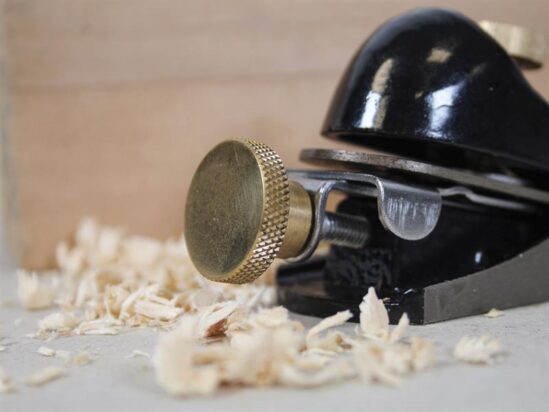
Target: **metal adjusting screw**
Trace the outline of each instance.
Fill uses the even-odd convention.
[[[299,182],[289,181],[283,163],[278,154],[264,144],[248,140],[229,140],[221,143],[212,149],[201,162],[193,178],[188,195],[185,214],[185,235],[190,256],[198,271],[209,280],[230,283],[245,283],[253,281],[266,271],[275,258],[289,258],[298,256],[305,247],[313,228],[314,206],[310,195]],[[360,218],[327,213],[321,228],[321,238],[346,246],[361,247],[368,238],[367,220]]]

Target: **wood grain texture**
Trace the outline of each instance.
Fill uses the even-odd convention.
[[[390,1],[372,0],[185,1],[175,0],[7,0],[7,19],[12,105],[11,137],[17,174],[17,189],[24,257],[23,264],[30,268],[51,266],[54,243],[69,236],[79,218],[87,214],[97,216],[103,221],[128,227],[130,231],[163,237],[175,235],[181,232],[185,195],[192,173],[207,150],[223,138],[248,137],[263,140],[279,151],[289,166],[297,166],[298,149],[314,146],[335,147],[333,143],[318,138],[319,129],[333,91],[342,72],[355,50],[376,27],[392,16],[418,6],[420,2],[401,0]],[[500,20],[544,30],[549,9],[547,0],[530,0],[517,3],[510,0],[451,0],[438,5],[458,9],[473,18]],[[527,77],[545,96],[549,96],[548,71],[530,72]]]

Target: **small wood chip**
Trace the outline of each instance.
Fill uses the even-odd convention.
[[[180,308],[141,299],[135,302],[134,309],[135,313],[142,315],[150,319],[162,320],[167,321],[172,321],[176,319],[183,313],[183,309]]]
[[[459,342],[455,345],[453,353],[454,357],[464,362],[475,364],[491,364],[501,352],[501,346],[498,340],[487,335],[484,335],[480,337],[471,337],[465,336],[461,338]]]
[[[377,296],[374,288],[370,287],[367,294],[359,306],[360,312],[360,318],[359,331],[362,336],[371,339],[376,339],[385,341],[396,342],[404,337],[409,323],[409,319],[406,313],[402,315],[397,326],[391,331],[389,325],[389,319],[388,314],[383,302]]]
[[[45,272],[39,274],[35,272],[28,272],[24,270],[18,270],[17,274],[18,278],[18,286],[17,293],[20,301],[24,308],[31,310],[46,309],[52,307],[58,292],[60,280],[59,274],[52,272]]]
[[[502,316],[503,316],[504,312],[494,308],[493,308],[483,316],[490,318],[496,318]]]
[[[120,331],[123,322],[113,319],[107,319],[98,319],[90,321],[87,321],[80,323],[74,332],[79,335],[117,335]]]
[[[92,358],[91,354],[87,351],[84,350],[77,353],[72,359],[72,363],[79,366],[83,366],[88,364],[92,362]]]
[[[57,312],[51,314],[40,320],[38,324],[39,328],[39,334],[43,333],[52,332],[62,333],[71,331],[74,327],[78,324],[79,320],[72,312]]]
[[[387,338],[389,327],[389,320],[387,312],[382,301],[378,299],[374,288],[370,287],[362,302],[359,306],[360,312],[360,319],[359,330],[363,336],[373,338]]]
[[[140,350],[134,349],[132,352],[132,353],[125,357],[128,359],[138,357],[144,357],[150,359],[151,357],[152,356],[148,353]]]
[[[52,357],[56,355],[56,350],[53,349],[45,346],[42,346],[38,348],[37,353],[43,356],[50,357]]]
[[[205,309],[200,317],[197,328],[198,337],[215,337],[222,336],[225,332],[228,318],[236,311],[239,305],[235,302],[225,302],[227,303],[213,305]]]
[[[65,375],[66,369],[62,367],[55,366],[51,366],[40,370],[31,375],[26,381],[27,384],[31,386],[40,386],[57,379]]]

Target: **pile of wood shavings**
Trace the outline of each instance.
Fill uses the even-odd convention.
[[[40,321],[36,337],[45,339],[69,335],[116,335],[124,328],[147,326],[170,328],[184,313],[192,313],[220,302],[234,301],[241,305],[251,307],[272,305],[274,294],[273,286],[257,283],[245,286],[235,286],[210,282],[198,274],[190,261],[183,238],[163,242],[144,237],[126,236],[121,229],[99,226],[95,220],[88,218],[82,221],[76,232],[74,245],[70,247],[67,243],[61,243],[56,250],[56,255],[59,271],[40,274],[19,270],[18,297],[25,308],[32,310],[58,306],[60,311],[49,315]]]
[[[134,327],[153,327],[170,330],[160,338],[153,357],[157,382],[169,393],[182,396],[209,395],[224,387],[278,385],[297,387],[313,387],[350,379],[394,385],[400,384],[405,377],[434,365],[434,348],[432,342],[419,337],[407,337],[408,317],[404,314],[396,327],[390,329],[387,310],[371,288],[360,306],[360,323],[351,335],[335,329],[351,318],[351,312],[343,311],[323,320],[307,331],[301,322],[290,319],[287,309],[274,306],[274,288],[265,282],[239,286],[212,283],[200,276],[191,264],[183,239],[162,242],[147,238],[127,235],[120,229],[99,226],[93,219],[84,219],[79,226],[72,246],[62,242],[56,250],[59,271],[37,274],[19,270],[18,295],[23,306],[30,310],[58,307],[58,311],[40,320],[35,337],[41,339],[53,339],[60,336],[97,334],[114,335]],[[478,340],[458,343],[454,354],[459,360],[470,363],[489,363],[501,350],[494,340],[482,338]],[[39,384],[65,375],[59,371],[47,371],[31,381]],[[0,391],[9,392],[13,388],[7,375],[0,372]],[[42,356],[61,357],[62,353],[43,347],[38,351]],[[86,353],[77,364],[87,364],[92,359]]]
[[[321,321],[307,332],[300,322],[290,319],[287,310],[283,307],[255,310],[251,310],[230,302],[209,308],[201,313],[183,317],[177,328],[161,338],[153,357],[157,380],[164,389],[175,395],[209,395],[224,386],[249,386],[282,385],[296,387],[313,387],[344,380],[357,378],[370,382],[399,385],[404,377],[434,364],[434,348],[430,341],[417,337],[406,338],[406,330],[409,322],[407,316],[403,315],[398,325],[391,330],[387,313],[382,301],[377,298],[374,289],[370,288],[361,305],[360,323],[353,335],[332,328],[342,325],[353,316],[349,311],[343,311]]]

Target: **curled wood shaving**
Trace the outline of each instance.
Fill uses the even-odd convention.
[[[390,385],[400,385],[404,376],[414,372],[420,371],[434,364],[434,352],[432,343],[426,340],[412,336],[408,342],[385,342],[377,340],[363,341],[356,344],[353,349],[354,360],[360,375],[363,380],[372,381],[383,383]]]
[[[52,332],[59,334],[66,334],[70,332],[77,325],[79,321],[77,317],[74,313],[70,312],[57,312],[49,315],[44,318],[38,322],[38,330],[37,335],[42,337],[46,336]]]
[[[381,342],[371,341],[366,341],[354,346],[353,353],[359,375],[364,381],[375,381],[391,385],[399,385],[402,381],[399,375],[406,370],[406,353],[395,346],[386,345]]]
[[[325,330],[341,325],[348,321],[352,317],[352,313],[348,310],[339,312],[334,315],[329,317],[322,320],[316,325],[309,330],[306,336],[307,342],[311,342],[313,339],[315,337]]]
[[[198,336],[207,338],[224,335],[225,331],[227,327],[228,319],[238,308],[238,304],[235,302],[226,302],[224,303],[210,306],[204,310],[199,319],[198,324]]]
[[[350,338],[342,332],[338,331],[331,331],[323,337],[319,335],[326,330],[342,325],[352,317],[351,311],[346,311],[339,312],[332,316],[322,320],[308,331],[306,335],[306,342],[308,350],[324,351],[326,353],[340,352],[340,351],[351,348]]]
[[[484,335],[480,337],[471,337],[463,336],[454,347],[453,356],[462,361],[473,364],[491,364],[502,351],[500,343],[498,340],[487,335]]]
[[[407,314],[403,313],[397,325],[390,333],[388,338],[389,342],[396,342],[404,338],[408,328],[409,324],[409,318]]]
[[[307,350],[317,350],[334,353],[349,349],[352,347],[352,341],[350,337],[346,334],[340,331],[331,331],[322,337],[314,338],[307,342]]]
[[[55,272],[47,272],[39,274],[35,272],[28,272],[24,270],[17,270],[18,284],[17,294],[20,301],[25,309],[34,310],[44,309],[52,307],[59,289],[59,274]]]
[[[81,322],[75,330],[75,334],[82,335],[115,335],[119,333],[122,324],[123,323],[115,319],[106,318],[102,319],[96,319],[94,320]]]
[[[134,308],[134,312],[147,318],[155,320],[172,321],[180,316],[183,312],[183,308],[174,307],[169,304],[165,304],[156,302],[149,300],[140,300],[135,303]]]
[[[388,314],[382,301],[378,299],[374,288],[371,287],[359,306],[360,312],[360,332],[363,336],[371,338],[380,338],[385,340],[388,338],[389,328],[389,321]]]
[[[389,326],[389,319],[387,311],[382,301],[378,298],[374,288],[370,287],[362,302],[359,306],[360,312],[360,319],[359,332],[363,337],[391,342],[396,342],[404,337],[410,320],[405,312],[401,317],[397,326],[391,332]]]
[[[410,337],[409,340],[411,355],[411,367],[413,371],[421,371],[434,365],[435,363],[435,352],[433,342],[429,340],[418,337]]]
[[[26,383],[31,386],[40,386],[57,379],[65,375],[66,369],[62,367],[55,366],[51,366],[42,369],[38,371],[33,374],[28,378],[27,377]]]
[[[197,319],[193,317],[183,318],[178,328],[161,338],[153,356],[157,381],[167,392],[176,395],[206,395],[212,393],[217,389],[220,379],[218,367],[206,364],[197,364],[195,360],[197,332]]]
[[[322,368],[321,367],[311,372],[303,369],[302,367],[293,365],[288,363],[282,364],[279,373],[278,381],[281,385],[305,388],[309,388],[321,386],[354,377],[356,374],[355,369],[349,359],[338,359],[331,361]]]

